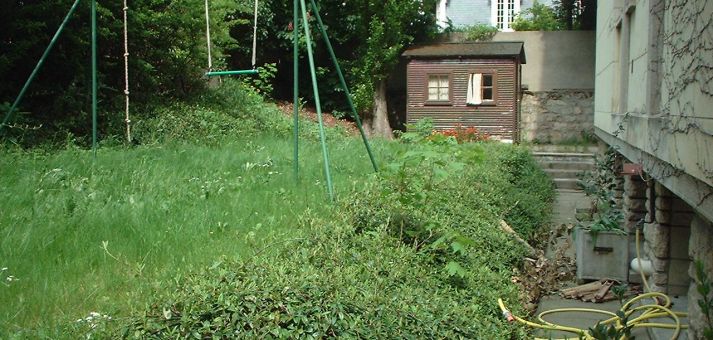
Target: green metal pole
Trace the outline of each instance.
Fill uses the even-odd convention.
[[[341,69],[328,36],[325,29],[317,6],[315,0],[310,0],[320,31],[325,42],[329,53],[339,78],[341,86],[345,93],[347,101],[352,113],[352,115],[356,122],[371,162],[375,172],[378,172],[378,168],[369,143],[365,133],[359,116],[356,111],[352,98]]]
[[[92,77],[92,145],[94,158],[96,158],[97,150],[97,31],[96,8],[96,0],[91,0],[91,39]]]
[[[9,110],[6,114],[0,126],[0,132],[6,126],[31,83],[34,79],[41,68],[54,45],[64,29],[70,18],[78,6],[80,0],[76,0],[73,4],[62,22],[33,70]]]
[[[334,201],[334,196],[329,164],[329,160],[326,145],[326,141],[322,115],[315,67],[311,42],[311,37],[306,9],[305,0],[300,0],[304,25],[304,29],[307,47],[310,70],[317,114],[318,118],[320,138],[324,162],[325,173],[330,200]]]
[[[299,0],[294,0],[293,3],[293,98],[294,124],[293,128],[294,138],[294,176],[296,181],[299,181],[299,97],[298,90],[299,82],[298,78],[299,64],[299,18]]]

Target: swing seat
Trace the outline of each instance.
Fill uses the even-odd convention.
[[[257,69],[252,69],[250,70],[243,70],[221,71],[213,71],[205,73],[206,78],[207,77],[219,76],[228,75],[254,75],[259,73]]]

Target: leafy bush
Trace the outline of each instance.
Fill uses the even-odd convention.
[[[291,135],[293,123],[291,118],[286,116],[276,105],[265,102],[262,96],[251,87],[236,81],[227,80],[218,88],[210,90],[189,102],[173,104],[167,107],[158,107],[152,111],[142,114],[137,120],[135,131],[136,138],[143,143],[160,143],[174,141],[215,144],[219,143],[227,138],[255,135],[263,133],[286,137]],[[316,139],[318,135],[318,125],[310,121],[301,121],[301,137]],[[344,136],[348,133],[341,127],[326,129],[330,137]]]
[[[552,8],[535,0],[535,1],[531,7],[520,12],[511,25],[514,30],[519,31],[555,31],[564,29],[555,12]]]
[[[495,27],[490,25],[484,24],[476,24],[471,26],[459,27],[453,31],[459,32],[463,32],[465,36],[465,41],[479,42],[490,41],[493,37],[499,30]]]
[[[302,232],[295,237],[269,240],[255,249],[255,256],[240,261],[220,260],[209,269],[175,280],[175,289],[158,293],[157,299],[148,305],[144,313],[91,328],[80,325],[72,325],[72,334],[138,338],[209,337],[257,337],[304,338],[341,336],[368,338],[525,338],[524,329],[503,319],[496,304],[498,297],[517,302],[519,289],[511,282],[512,268],[525,253],[521,246],[499,230],[498,223],[507,205],[505,197],[518,190],[525,196],[534,189],[528,180],[543,174],[530,173],[520,174],[522,183],[514,179],[515,165],[525,170],[529,163],[518,158],[530,156],[518,149],[498,157],[514,147],[500,144],[456,144],[409,144],[410,149],[398,154],[390,166],[340,203],[341,210],[328,220],[317,218],[306,212],[295,223]],[[507,185],[512,180],[522,186]]]
[[[598,232],[605,231],[624,232],[621,226],[624,216],[622,209],[617,206],[616,194],[618,177],[616,173],[617,165],[617,153],[615,148],[609,148],[603,156],[595,158],[595,169],[584,174],[577,183],[584,191],[586,195],[594,197],[590,211],[585,223],[579,223],[579,227],[589,230],[595,237]]]

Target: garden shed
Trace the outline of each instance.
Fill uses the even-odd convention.
[[[436,129],[440,130],[453,128],[459,125],[466,127],[473,126],[497,139],[505,141],[518,141],[519,101],[521,94],[521,64],[525,64],[524,42],[481,42],[477,43],[443,43],[411,47],[402,54],[408,59],[407,70],[407,123],[412,124],[423,118],[432,117]]]

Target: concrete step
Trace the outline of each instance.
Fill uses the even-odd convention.
[[[557,189],[558,189],[581,190],[577,183],[578,183],[578,179],[564,178],[556,178],[553,180]]]
[[[585,171],[594,169],[594,164],[590,162],[558,161],[538,161],[538,164],[544,169],[570,170]]]
[[[564,152],[587,153],[597,153],[599,150],[596,145],[533,145],[530,147],[533,152]]]
[[[554,179],[578,179],[578,175],[579,176],[585,172],[578,169],[544,169],[544,171]]]
[[[563,162],[567,161],[572,162],[585,162],[589,163],[594,164],[594,154],[566,153],[533,153],[533,157],[540,162]]]

